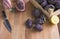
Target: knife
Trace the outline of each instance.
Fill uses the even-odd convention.
[[[4,17],[4,22],[3,23],[9,32],[11,32],[12,28],[11,30],[11,26],[7,18],[5,11],[2,11],[3,19]]]

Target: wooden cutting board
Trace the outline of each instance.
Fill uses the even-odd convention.
[[[9,21],[11,25],[12,29],[12,33],[8,32],[3,23],[2,15],[0,14],[0,39],[59,39],[59,37],[58,26],[56,25],[50,25],[49,23],[45,23],[43,26],[43,31],[39,32],[35,32],[30,29],[26,28],[24,22],[25,24],[25,21],[29,18],[34,19],[31,14],[33,9],[33,7],[30,3],[26,3],[26,10],[23,12],[17,12],[13,13],[8,10],[5,10]],[[13,0],[12,1],[13,6],[15,6],[15,2],[17,1]],[[1,1],[0,3],[0,11],[1,13],[2,8],[1,10]],[[29,0],[24,0],[26,2]]]

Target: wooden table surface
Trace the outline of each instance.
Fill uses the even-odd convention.
[[[33,9],[32,5],[30,3],[26,3],[26,9],[24,12],[17,12],[13,13],[8,10],[5,10],[8,17],[8,19],[10,23],[12,28],[12,32],[10,32],[12,33],[8,32],[3,23],[3,20],[1,14],[1,9],[2,11],[1,6],[1,1],[0,3],[0,39],[59,39],[59,37],[58,26],[56,25],[50,25],[49,23],[45,23],[43,26],[43,31],[39,32],[35,32],[30,29],[26,28],[24,22],[25,24],[25,21],[29,18],[34,19],[31,14]],[[14,1],[16,0],[12,0],[12,4],[16,4],[15,3]],[[29,1],[27,0],[25,0],[25,2]]]

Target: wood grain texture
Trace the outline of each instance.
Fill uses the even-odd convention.
[[[12,28],[12,32],[10,33],[9,33],[3,24],[3,20],[1,15],[0,18],[0,39],[59,39],[59,37],[58,26],[56,25],[52,25],[48,23],[45,23],[43,26],[43,31],[39,32],[32,31],[32,29],[30,29],[26,28],[24,22],[25,24],[25,22],[28,18],[33,19],[34,19],[31,14],[33,9],[33,7],[30,3],[26,3],[26,10],[23,12],[16,12],[14,13],[13,11],[13,13],[8,10],[5,10],[8,17],[8,19],[10,23]],[[12,1],[12,5],[15,6],[16,2],[16,0],[10,0]],[[26,1],[27,0],[25,0],[25,1]]]

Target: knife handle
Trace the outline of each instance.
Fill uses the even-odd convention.
[[[2,12],[3,17],[6,18],[7,18],[7,17],[4,10]]]

